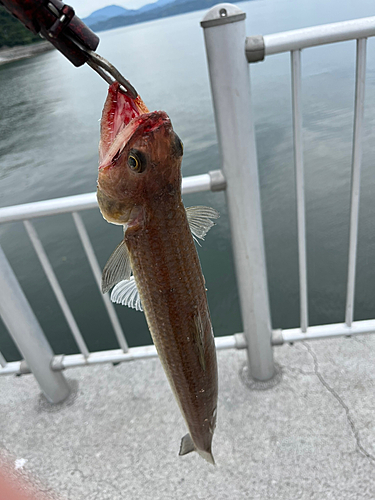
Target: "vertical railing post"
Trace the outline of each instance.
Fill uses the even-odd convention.
[[[272,378],[275,372],[271,342],[271,325],[265,261],[256,148],[251,106],[249,68],[245,53],[245,13],[232,4],[219,4],[210,9],[201,23],[204,32],[218,139],[221,155],[222,167],[227,183],[226,195],[231,228],[233,248],[244,330],[248,346],[248,355],[250,374],[254,379],[264,381]]]
[[[295,162],[295,172],[297,203],[297,218],[298,240],[299,272],[300,294],[300,323],[302,332],[306,334],[308,326],[308,303],[307,280],[307,262],[306,239],[305,191],[303,153],[302,122],[301,83],[301,50],[296,50],[291,52],[292,97],[293,119],[294,158]]]
[[[356,63],[356,76],[355,99],[353,140],[352,161],[351,193],[350,214],[349,249],[347,288],[346,310],[345,319],[346,325],[350,327],[353,321],[354,313],[355,282],[358,232],[359,212],[360,189],[362,154],[362,143],[364,116],[365,84],[366,74],[366,52],[367,38],[362,38],[357,40]]]
[[[35,377],[41,389],[48,400],[52,403],[59,403],[66,399],[70,392],[70,390],[64,376],[61,372],[54,372],[51,367],[53,356],[53,352],[29,304],[7,259],[3,251],[0,246],[0,314],[4,323],[18,348],[26,361],[29,368]]]

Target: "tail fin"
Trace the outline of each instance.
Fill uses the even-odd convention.
[[[209,451],[205,451],[197,449],[190,435],[191,434],[187,434],[182,438],[181,442],[179,454],[181,456],[185,455],[193,451],[197,451],[199,455],[203,458],[208,462],[214,465],[215,465],[215,463],[211,450]]]
[[[208,462],[213,465],[215,465],[215,461],[211,451],[208,451],[196,450],[202,458],[203,458]]]

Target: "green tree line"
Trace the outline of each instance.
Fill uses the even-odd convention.
[[[27,29],[3,7],[0,7],[0,47],[11,47],[19,45],[26,45],[40,41],[42,41],[40,37],[35,35]]]

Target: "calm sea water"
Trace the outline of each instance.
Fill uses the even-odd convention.
[[[75,68],[58,53],[54,52],[0,67],[0,205],[4,206],[95,191],[98,160],[99,121],[107,86],[89,67]],[[346,42],[307,50],[303,54],[303,106],[307,217],[309,306],[310,324],[344,321],[349,216],[351,144],[353,121],[355,42]],[[204,15],[202,11],[100,33],[101,41],[98,52],[115,64],[135,86],[150,109],[163,109],[170,115],[175,129],[184,142],[183,176],[192,175],[220,167],[202,33],[199,23]],[[289,54],[282,54],[252,66],[251,70],[271,306],[273,327],[291,328],[299,325],[299,301],[295,187],[294,182]],[[118,346],[69,214],[35,220],[35,225],[89,348],[94,351]],[[359,237],[355,319],[375,318],[375,42],[369,39]],[[219,209],[221,217],[216,227],[212,229],[199,252],[208,288],[208,294],[215,334],[225,336],[242,330],[232,259],[229,228],[224,194],[203,193],[184,197],[186,205],[206,204]],[[56,353],[77,353],[76,346],[21,223],[0,226],[0,241],[38,318]],[[319,24],[375,15],[374,0],[299,0],[261,0],[238,4],[247,14],[248,34],[265,34]],[[96,209],[81,213],[102,267],[121,238],[121,229],[105,223]],[[151,340],[143,314],[116,306],[130,345],[150,344]],[[9,360],[20,357],[0,320],[0,349]]]

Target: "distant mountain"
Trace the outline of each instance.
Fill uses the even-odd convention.
[[[83,20],[88,26],[90,26],[96,23],[101,22],[106,20],[117,16],[126,15],[130,12],[135,12],[116,5],[110,5],[95,11]]]
[[[147,4],[142,7],[137,11],[138,13],[145,12],[161,7],[168,4],[172,3],[175,0],[158,0],[158,1],[153,3]]]
[[[88,17],[82,20],[94,31],[97,32],[111,29],[119,27],[148,21],[156,19],[180,14],[198,10],[207,9],[218,3],[218,0],[158,0],[156,3],[148,4],[137,10],[129,10],[116,6],[109,6],[112,8],[122,9],[122,13],[110,16],[105,19],[95,19],[96,14],[104,10],[110,8],[108,7],[96,11]],[[245,0],[236,0],[239,2]]]

